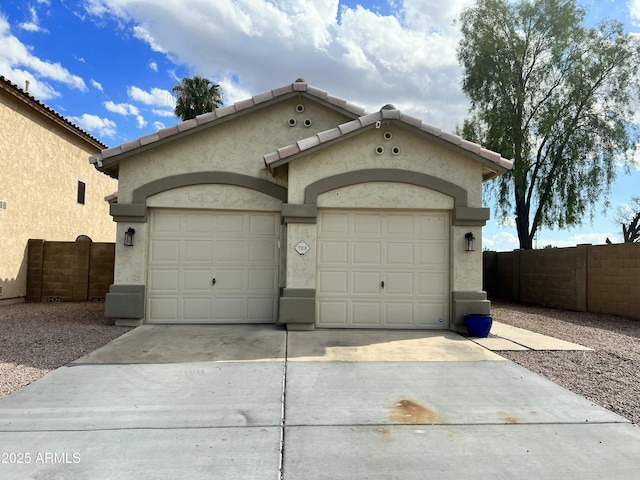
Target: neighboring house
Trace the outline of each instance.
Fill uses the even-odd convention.
[[[99,170],[119,179],[118,202],[111,205],[111,213],[118,224],[115,279],[106,300],[106,314],[122,323],[284,323],[290,328],[371,328],[462,329],[463,313],[488,313],[490,306],[482,289],[482,228],[489,216],[489,209],[482,207],[482,182],[510,170],[512,163],[495,153],[406,115],[389,105],[371,114],[300,79],[293,83],[94,155],[90,160]],[[134,246],[123,245],[126,230],[135,229]],[[475,236],[475,251],[466,251],[466,234]]]
[[[105,145],[4,77],[0,76],[0,195],[0,304],[25,301],[27,269],[27,243],[30,238],[57,241],[73,241],[80,235],[87,235],[94,241],[114,241],[116,228],[103,198],[117,189],[117,181],[109,178],[87,165],[87,157],[104,149]]]

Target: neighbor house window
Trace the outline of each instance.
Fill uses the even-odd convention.
[[[84,205],[85,203],[85,195],[86,185],[83,181],[78,181],[77,196],[77,202]]]

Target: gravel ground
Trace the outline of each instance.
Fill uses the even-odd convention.
[[[492,301],[492,316],[496,321],[583,345],[595,351],[548,351],[496,352],[501,355],[608,409],[626,418],[636,424],[640,423],[640,321],[617,316],[540,308]]]
[[[636,423],[640,423],[640,321],[613,316],[537,308],[493,301],[493,318],[497,321],[593,348],[593,352],[536,351],[516,352],[498,352],[503,356]],[[98,348],[130,330],[130,327],[115,327],[112,320],[103,316],[104,303],[43,303],[7,305],[0,306],[0,398],[18,390],[53,370],[74,360]]]
[[[49,372],[78,358],[100,347],[131,329],[130,327],[117,327],[112,320],[104,317],[104,303],[96,302],[80,303],[26,303],[0,306],[0,398],[8,395],[31,383]]]

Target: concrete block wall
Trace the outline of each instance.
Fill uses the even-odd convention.
[[[611,314],[640,319],[640,244],[586,245],[570,248],[535,250],[516,250],[512,252],[484,252],[484,288],[490,298],[553,308]]]
[[[52,301],[75,302],[91,300],[103,300],[113,280],[113,272],[115,249],[114,243],[93,243],[87,237],[73,242],[50,242],[42,240],[29,240],[28,244],[27,277],[27,292],[26,301],[31,302],[43,302]]]
[[[588,259],[589,271],[589,278],[587,284],[588,305],[589,311],[600,313],[606,313],[635,318],[640,318],[640,244],[619,244],[615,245],[594,246],[590,247]]]

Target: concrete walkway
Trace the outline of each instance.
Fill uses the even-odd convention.
[[[475,342],[450,332],[394,332],[329,330],[289,333],[275,326],[141,326],[98,350],[58,370],[0,402],[0,479],[274,479],[295,480],[338,479],[540,479],[571,478],[607,480],[640,478],[640,429],[618,416],[506,360]]]

